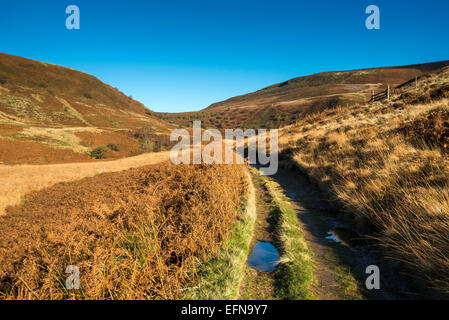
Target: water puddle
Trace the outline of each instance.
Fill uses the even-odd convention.
[[[276,270],[280,256],[276,248],[269,242],[264,242],[259,241],[255,245],[252,253],[248,259],[247,263],[251,268],[262,271],[272,271]]]
[[[328,236],[326,236],[326,240],[331,240],[335,242],[340,243],[345,246],[350,247],[364,246],[367,243],[362,239],[361,239],[360,235],[353,231],[345,228],[335,228],[328,232]]]

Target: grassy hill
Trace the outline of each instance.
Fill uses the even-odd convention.
[[[406,275],[410,278],[410,291],[418,296],[447,298],[449,291],[448,262],[449,243],[448,239],[449,227],[449,68],[444,68],[420,80],[417,90],[413,84],[404,87],[401,92],[394,93],[390,100],[338,108],[311,115],[293,125],[280,129],[280,141],[284,164],[297,168],[333,198],[335,204],[340,204],[342,211],[338,218],[349,221],[357,232],[381,247],[384,254],[397,274]]]
[[[166,142],[166,136],[174,126],[156,118],[144,105],[92,76],[75,70],[55,65],[0,53],[0,162],[11,164],[28,163],[48,163],[90,160],[89,152],[102,145],[112,147],[106,152],[114,158],[132,155],[141,151],[139,129],[145,127],[146,138],[153,138],[153,144],[160,143],[158,136],[163,135]]]
[[[161,123],[154,118],[145,106],[92,76],[75,70],[46,63],[0,53],[0,120],[45,126],[87,126],[125,128],[132,128],[149,124],[157,125]]]
[[[270,128],[277,128],[293,123],[309,114],[340,106],[352,105],[369,100],[373,89],[377,92],[385,89],[389,83],[392,88],[413,78],[449,65],[449,61],[397,67],[376,68],[360,70],[337,72],[327,72],[296,78],[244,95],[231,98],[225,101],[215,103],[202,111],[196,112],[174,114],[162,113],[156,114],[159,118],[187,126],[191,120],[199,119],[203,121],[205,126],[223,128],[244,127],[257,128],[261,127]]]

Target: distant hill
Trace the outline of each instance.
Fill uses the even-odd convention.
[[[0,53],[0,120],[34,125],[49,126],[77,126],[127,128],[132,128],[150,125],[157,127],[164,127],[163,122],[157,120],[145,106],[92,76],[75,70],[55,65]]]
[[[195,113],[183,113],[177,114],[157,113],[159,118],[186,125],[192,120],[197,119],[203,120],[205,126],[222,128],[245,127],[264,127],[268,128],[281,127],[292,123],[308,114],[318,112],[341,105],[349,105],[362,102],[370,97],[373,90],[377,91],[384,90],[388,83],[393,87],[428,72],[434,71],[449,65],[449,61],[394,67],[375,68],[359,70],[336,72],[325,72],[293,79],[267,87],[258,91],[231,98],[225,101],[215,103],[203,110]]]
[[[92,76],[75,70],[55,65],[0,53],[0,164],[21,164],[28,163],[39,164],[90,161],[94,158],[121,158],[146,152],[159,151],[169,147],[169,133],[175,126],[155,117],[145,106]]]

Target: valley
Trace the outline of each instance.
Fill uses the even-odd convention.
[[[0,299],[111,299],[273,300],[446,299],[449,293],[448,263],[449,203],[449,63],[445,61],[418,65],[323,73],[297,78],[215,104],[201,111],[179,114],[155,113],[136,101],[92,76],[66,68],[0,53]],[[175,129],[182,129],[190,140],[190,128],[197,119],[203,122],[203,128],[226,129],[278,129],[279,169],[271,177],[260,175],[258,163],[218,164],[175,164],[170,161],[170,152],[176,143],[169,138]],[[66,266],[79,267],[81,287],[73,290],[66,286]],[[367,268],[374,265],[380,269],[380,290],[366,288]],[[393,89],[389,98],[370,102],[371,93],[383,91],[389,83]],[[219,146],[228,145],[230,141],[220,139]],[[189,160],[195,152],[188,150]]]

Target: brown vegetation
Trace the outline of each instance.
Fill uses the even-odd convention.
[[[138,102],[92,76],[75,70],[55,65],[0,53],[0,163],[9,164],[38,164],[86,161],[90,159],[89,155],[96,147],[111,145],[107,157],[115,159],[158,150],[164,150],[165,141],[168,134],[176,126],[156,118],[153,113]],[[146,145],[154,144],[154,148],[144,147],[141,142],[128,133],[142,127],[150,128],[157,138]]]
[[[18,166],[0,165],[0,177],[2,178],[0,186],[0,216],[4,214],[4,210],[7,206],[19,204],[21,201],[25,201],[24,197],[27,193],[45,188],[60,182],[66,182],[78,180],[87,177],[106,172],[115,172],[152,164],[156,164],[169,159],[169,152],[161,152],[157,153],[149,153],[138,156],[111,161],[93,160],[89,158],[89,162],[42,165],[22,165]]]
[[[439,147],[444,153],[449,154],[449,110],[443,108],[438,110],[438,109],[417,117],[412,121],[405,124],[403,128],[405,134],[408,139],[418,145],[423,143],[428,146],[432,146]]]
[[[131,138],[126,132],[103,132],[99,133],[89,132],[76,132],[75,135],[82,139],[81,144],[90,148],[94,149],[100,146],[106,146],[109,144],[113,144],[118,145],[118,151],[110,150],[108,158],[119,158],[129,156],[131,155],[133,151],[139,149],[139,142],[135,139]]]
[[[0,125],[0,163],[7,164],[51,164],[89,161],[93,159],[92,153],[99,148],[106,148],[105,156],[98,158],[115,159],[138,155],[143,153],[164,151],[170,149],[173,145],[168,135],[156,134],[154,129],[148,127],[132,130],[116,130],[95,128],[71,127],[64,128],[24,127],[13,125]],[[141,136],[135,133],[147,130],[153,133],[149,135]]]
[[[358,104],[370,99],[372,90],[384,90],[388,83],[392,88],[424,73],[434,71],[449,65],[449,61],[433,63],[398,67],[357,70],[338,72],[327,72],[291,79],[282,83],[273,85],[260,90],[213,104],[207,108],[198,112],[174,113],[157,113],[156,115],[161,119],[185,126],[189,126],[192,120],[202,120],[205,127],[215,127],[220,129],[235,128],[278,128],[292,124],[308,115],[341,106]]]
[[[146,127],[139,128],[131,132],[131,136],[139,141],[140,147],[134,150],[132,154],[139,154],[149,152],[158,152],[168,150],[172,148],[175,144],[175,142],[170,141],[170,136],[165,134],[160,134],[156,133],[154,129],[150,127],[146,126]]]
[[[135,128],[141,126],[150,125],[162,131],[168,130],[167,124],[157,119],[140,103],[92,76],[75,70],[55,65],[0,53],[0,77],[1,81],[0,100],[0,115],[10,121],[35,125],[58,126],[87,126],[125,128]]]
[[[378,240],[385,249],[385,254],[395,266],[397,271],[415,280],[412,284],[418,295],[449,294],[449,277],[447,271],[449,267],[449,160],[445,151],[447,147],[449,104],[444,94],[428,94],[434,92],[443,92],[449,83],[449,68],[420,83],[419,90],[409,89],[410,94],[394,95],[392,101],[344,108],[318,114],[283,130],[280,141],[288,151],[284,153],[336,200],[344,205],[346,213],[361,233]],[[413,95],[426,104],[413,103],[404,98]]]
[[[21,126],[5,124],[1,124],[0,122],[0,135],[4,136],[8,136],[13,135],[20,133],[23,129]]]
[[[104,174],[72,183],[61,184],[27,195],[27,202],[20,206],[10,207],[6,216],[0,218],[0,293],[3,299],[56,299],[75,298],[98,299],[168,299],[178,297],[183,285],[195,279],[195,265],[214,254],[228,236],[236,217],[241,197],[245,193],[247,181],[243,166],[220,165],[176,166],[165,163],[121,172]],[[80,268],[82,290],[68,291],[65,287],[65,270],[68,265],[76,265]]]
[[[8,139],[2,139],[0,136],[0,163],[7,164],[41,164],[56,163],[75,162],[88,161],[91,159],[85,154],[76,153],[72,150],[68,149],[58,149],[43,145],[39,143],[30,141],[24,141]]]

